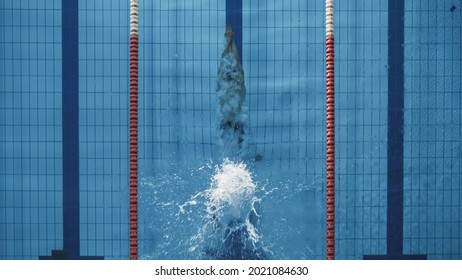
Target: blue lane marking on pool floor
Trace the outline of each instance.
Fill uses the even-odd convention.
[[[388,62],[389,66],[388,75],[388,145],[387,158],[388,158],[387,169],[387,255],[374,255],[364,256],[364,259],[426,259],[426,255],[403,255],[403,181],[404,117],[404,1],[390,0],[388,2]]]
[[[231,25],[234,35],[234,41],[238,51],[242,65],[242,59],[243,55],[242,50],[242,39],[243,21],[242,10],[243,6],[242,4],[242,0],[226,0],[226,24]],[[225,30],[223,27],[223,34]]]
[[[80,225],[79,204],[79,151],[78,106],[78,94],[79,90],[78,83],[78,0],[62,0],[62,36],[63,40],[62,55],[63,64],[62,68],[63,74],[62,114],[63,132],[63,249],[73,258],[80,255],[80,234],[79,229]]]
[[[403,141],[404,77],[404,51],[403,47],[404,39],[404,5],[402,1],[397,1],[393,0],[389,2],[389,26],[388,61],[389,65],[388,80],[388,147],[387,180],[388,184],[387,205],[387,255],[400,255],[403,251]]]
[[[79,77],[78,22],[78,0],[62,0],[62,120],[63,178],[63,250],[53,250],[51,256],[44,256],[39,259],[103,259],[103,257],[92,257],[80,256],[80,219],[79,178],[79,117],[78,113],[79,107]]]

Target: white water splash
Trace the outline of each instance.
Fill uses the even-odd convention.
[[[322,236],[321,228],[312,227],[323,222],[315,220],[320,216],[318,199],[314,196],[314,192],[301,183],[288,178],[272,178],[270,183],[266,167],[225,160],[220,163],[209,162],[195,167],[184,165],[175,165],[172,172],[159,173],[154,177],[141,178],[140,205],[140,235],[141,239],[140,258],[146,259],[291,259],[310,258],[321,250],[318,239],[308,239],[310,235]]]
[[[211,180],[210,187],[207,191],[208,202],[206,202],[207,212],[211,217],[222,219],[228,216],[229,219],[245,219],[245,215],[249,212],[256,186],[253,181],[251,174],[244,163],[234,163],[226,158],[221,166],[216,166],[216,171]]]
[[[206,226],[210,228],[217,242],[206,250],[207,257],[222,259],[264,259],[265,255],[263,247],[261,243],[261,237],[257,229],[258,220],[259,216],[255,206],[261,201],[256,195],[257,187],[253,180],[252,175],[246,164],[241,162],[235,163],[226,158],[221,165],[216,166],[214,175],[211,177],[210,188],[205,191],[207,212],[210,220]]]

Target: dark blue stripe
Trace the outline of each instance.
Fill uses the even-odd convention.
[[[388,82],[388,159],[387,173],[388,175],[387,212],[387,255],[401,255],[403,252],[403,138],[404,80],[404,1],[398,0],[389,0],[388,5],[389,10],[388,17],[389,26],[388,31],[388,61],[389,65]]]
[[[388,61],[389,65],[388,80],[388,149],[387,178],[388,182],[387,191],[387,255],[372,255],[364,256],[364,259],[375,260],[385,260],[383,259],[395,260],[426,259],[427,255],[403,255],[403,248],[403,177],[404,123],[404,0],[389,0],[388,3]]]
[[[62,117],[63,149],[63,249],[72,260],[80,255],[80,235],[79,194],[79,130],[78,97],[79,90],[78,45],[78,0],[62,0]]]
[[[38,258],[43,260],[58,259],[89,260],[96,259],[104,259],[100,256],[80,256],[80,214],[79,171],[79,81],[78,18],[78,0],[62,0],[62,116],[63,182],[63,250],[52,250],[52,256],[41,256]]]
[[[242,48],[242,11],[242,0],[226,0],[226,24],[231,25],[234,35],[234,41],[240,56],[241,62],[243,57]]]

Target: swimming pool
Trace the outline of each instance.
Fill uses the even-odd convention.
[[[237,247],[247,245],[241,258],[285,259],[326,259],[326,147],[325,1],[276,0],[262,1],[159,1],[140,1],[139,9],[138,248],[139,259],[224,259],[227,240],[244,239]],[[129,179],[130,4],[120,0],[21,0],[4,0],[0,7],[0,259],[77,258],[127,259],[130,255]],[[461,130],[462,121],[461,58],[461,1],[408,0],[402,5],[393,0],[336,1],[335,12],[335,142],[336,146],[335,255],[336,259],[396,258],[462,259]],[[232,24],[236,46],[240,55],[245,81],[245,152],[239,160],[225,161],[222,152],[217,94],[217,74],[224,47],[227,22]],[[238,229],[231,237],[226,227]]]

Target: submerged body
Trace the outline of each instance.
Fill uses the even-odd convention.
[[[228,24],[225,35],[226,39],[226,43],[218,70],[217,85],[217,90],[219,122],[219,132],[222,146],[222,150],[224,158],[239,159],[243,153],[246,115],[245,112],[245,97],[246,91],[244,81],[244,74],[237,49],[233,39],[233,32]]]
[[[216,211],[216,207],[227,205],[228,218],[211,214],[212,222],[215,226],[215,231],[218,235],[222,235],[218,244],[213,248],[207,248],[205,252],[208,258],[227,260],[264,259],[265,255],[262,249],[256,248],[255,243],[251,236],[254,229],[252,210],[245,218],[241,216],[245,203],[250,203],[251,197],[246,195],[253,193],[255,187],[250,177],[239,175],[241,173],[226,172],[227,168],[234,165],[228,160],[234,160],[240,162],[245,150],[244,145],[246,114],[245,99],[246,91],[244,81],[244,74],[237,49],[233,39],[233,32],[228,24],[225,35],[226,41],[218,70],[217,82],[218,116],[219,132],[224,160],[223,173],[219,172],[215,177],[217,185],[212,192],[213,202],[212,212]],[[221,175],[226,175],[226,180],[221,180]],[[243,164],[244,175],[248,173]]]
[[[262,260],[266,259],[266,255],[263,249],[255,247],[250,240],[247,226],[245,222],[241,220],[237,219],[232,219],[227,225],[222,242],[220,249],[207,249],[206,253],[208,257],[219,260]]]

